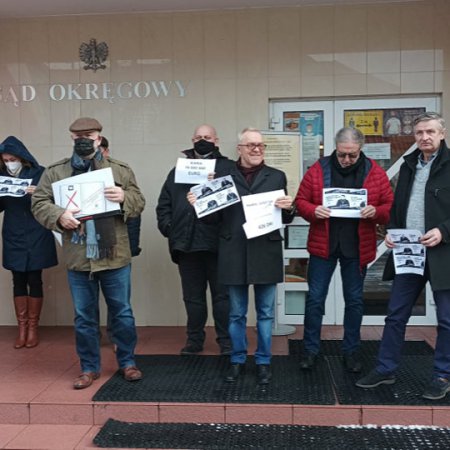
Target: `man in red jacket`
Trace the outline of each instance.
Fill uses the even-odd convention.
[[[367,264],[374,260],[376,255],[376,224],[388,223],[390,209],[393,201],[393,193],[385,172],[376,162],[366,157],[362,151],[365,136],[356,128],[343,128],[335,135],[336,150],[329,156],[320,159],[306,173],[300,185],[296,198],[297,213],[310,223],[310,227],[307,246],[310,257],[307,276],[309,288],[305,308],[304,331],[304,351],[300,363],[301,369],[310,369],[314,366],[320,347],[320,334],[326,299],[330,281],[338,261],[340,262],[345,305],[344,322],[344,336],[342,346],[345,368],[351,372],[360,372],[362,368],[358,355],[360,343],[360,330],[363,314],[363,286]],[[360,218],[345,218],[332,216],[332,209],[323,206],[323,188],[367,189],[367,206],[360,209]]]

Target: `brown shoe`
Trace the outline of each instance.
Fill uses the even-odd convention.
[[[123,369],[120,369],[121,374],[122,372],[123,378],[127,381],[136,381],[141,380],[143,376],[142,373],[137,367],[133,366],[130,366]]]
[[[84,389],[92,385],[93,381],[99,378],[100,374],[99,373],[91,372],[84,372],[80,374],[78,378],[76,378],[73,384],[74,389]]]

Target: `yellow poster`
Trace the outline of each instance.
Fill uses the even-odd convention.
[[[344,111],[344,123],[346,127],[350,127],[359,129],[364,135],[369,136],[383,136],[383,110],[350,110],[348,111]]]

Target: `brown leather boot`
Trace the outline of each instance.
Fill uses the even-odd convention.
[[[28,332],[25,347],[30,348],[37,346],[39,342],[37,329],[38,329],[39,320],[43,302],[43,298],[32,297],[28,297]]]
[[[13,347],[17,349],[24,347],[26,343],[27,336],[28,322],[28,296],[18,296],[14,298],[14,303],[16,316],[18,323],[18,336]]]

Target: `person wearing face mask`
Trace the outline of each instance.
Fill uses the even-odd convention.
[[[360,330],[363,314],[363,286],[367,265],[376,257],[376,225],[388,223],[390,209],[393,202],[393,193],[386,173],[375,161],[366,157],[362,150],[365,138],[359,129],[349,127],[338,130],[335,138],[336,148],[331,155],[320,159],[307,171],[301,182],[295,201],[299,215],[310,223],[307,247],[310,257],[307,277],[309,289],[306,299],[304,325],[304,353],[300,361],[300,369],[311,370],[315,365],[320,349],[320,338],[322,322],[329,285],[338,261],[341,267],[342,285],[345,303],[344,322],[344,336],[342,344],[343,360],[346,370],[353,373],[361,372],[362,366],[358,352],[360,345]],[[361,206],[360,218],[331,217],[332,209],[323,206],[323,189],[332,187],[350,189],[367,188],[367,206]]]
[[[31,212],[31,198],[44,170],[20,140],[13,136],[9,136],[0,145],[0,175],[13,178],[31,180],[31,185],[24,181],[20,189],[26,191],[26,195],[17,197],[8,195],[0,197],[0,211],[4,212],[2,235],[3,239],[3,267],[12,272],[13,280],[13,291],[15,311],[18,323],[18,335],[13,347],[17,349],[25,347],[30,348],[37,346],[39,342],[38,327],[43,300],[42,270],[58,264],[54,239],[52,233],[37,222]]]
[[[163,236],[168,238],[169,250],[173,261],[178,267],[181,279],[182,291],[187,317],[187,341],[179,353],[183,355],[193,355],[202,351],[204,346],[205,334],[204,330],[208,315],[206,290],[209,283],[212,301],[212,309],[216,333],[216,339],[222,355],[229,355],[231,350],[228,329],[229,301],[227,291],[224,286],[219,284],[217,280],[217,266],[218,226],[198,220],[195,213],[186,200],[186,196],[192,185],[175,183],[175,169],[171,169],[161,190],[156,209],[158,227]],[[216,159],[215,171],[218,171],[232,162],[227,157],[222,156],[217,145],[219,140],[215,128],[207,124],[196,127],[192,139],[193,147],[182,152],[188,159]]]
[[[113,342],[117,347],[116,357],[120,372],[126,381],[134,382],[140,380],[143,375],[136,366],[134,352],[137,340],[135,322],[130,302],[130,270],[131,254],[126,223],[128,218],[140,215],[145,205],[145,200],[138,186],[133,172],[127,164],[109,157],[105,158],[100,149],[102,126],[95,118],[83,117],[74,121],[69,128],[73,144],[72,156],[50,165],[45,171],[32,198],[32,211],[38,221],[47,228],[62,233],[63,251],[68,271],[68,279],[73,301],[75,316],[76,349],[80,359],[81,373],[72,384],[75,389],[83,389],[89,387],[100,375],[101,368],[100,357],[99,312],[99,287],[102,290],[111,319]],[[52,183],[73,176],[105,168],[111,168],[116,186],[104,188],[104,195],[107,200],[121,204],[119,214],[107,217],[97,217],[80,221],[75,216],[79,210],[71,210],[55,205],[52,189]]]

